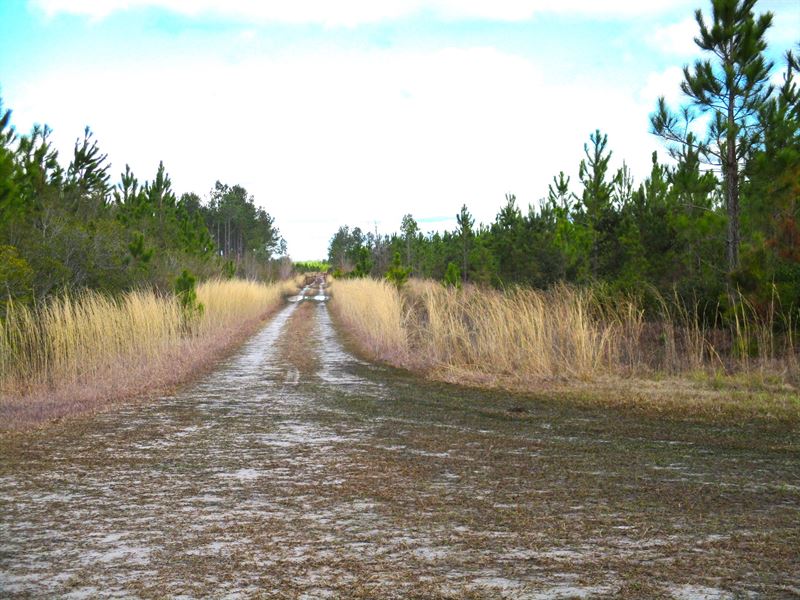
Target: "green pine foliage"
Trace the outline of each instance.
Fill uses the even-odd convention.
[[[399,289],[405,284],[409,277],[412,269],[403,266],[400,252],[395,252],[392,266],[387,270],[385,278]]]
[[[711,0],[711,22],[707,23],[701,10],[694,13],[700,35],[694,40],[708,58],[697,60],[692,67],[685,66],[681,90],[690,100],[680,117],[671,112],[662,97],[652,118],[652,131],[667,142],[674,156],[684,150],[696,151],[707,163],[718,167],[722,174],[722,188],[726,215],[726,252],[728,271],[732,276],[739,267],[740,249],[742,239],[741,220],[742,215],[741,192],[746,164],[752,153],[762,146],[765,132],[762,121],[757,117],[769,101],[773,91],[769,81],[773,65],[763,56],[766,49],[765,34],[773,20],[770,12],[756,16],[753,10],[757,0]],[[706,135],[698,139],[689,129],[699,116],[709,117]]]
[[[203,304],[197,301],[196,286],[196,277],[184,269],[175,281],[174,290],[183,310],[187,322],[192,320],[196,317],[202,315],[204,308]]]
[[[447,266],[443,280],[444,287],[461,288],[461,274],[457,265],[450,261]]]
[[[683,87],[688,103],[675,113],[660,99],[652,119],[652,132],[664,139],[672,161],[665,163],[653,152],[650,171],[644,181],[635,182],[625,164],[617,171],[611,170],[612,140],[598,129],[590,134],[575,182],[561,172],[553,178],[546,197],[524,209],[513,194],[507,194],[492,223],[476,225],[466,205],[461,206],[453,231],[421,233],[410,213],[403,217],[398,234],[379,236],[342,226],[331,240],[328,261],[342,274],[364,271],[364,252],[371,254],[371,276],[384,277],[395,268],[398,252],[416,276],[432,278],[455,287],[457,281],[499,287],[526,285],[544,289],[561,281],[579,285],[599,284],[610,291],[647,295],[651,290],[705,310],[703,318],[735,320],[742,303],[765,316],[777,306],[796,323],[800,299],[800,86],[796,83],[800,62],[793,52],[786,53],[782,85],[772,89],[773,67],[765,58],[765,33],[771,24],[770,14],[756,15],[754,0],[712,0],[709,19],[697,11],[698,44],[708,57],[685,69]],[[685,126],[704,114],[711,117],[705,136],[698,136]]]
[[[93,289],[116,293],[142,285],[170,292],[178,272],[191,270],[201,278],[237,274],[267,278],[278,275],[273,259],[277,253],[285,253],[285,245],[272,218],[242,187],[217,184],[208,202],[203,203],[197,194],[186,193],[178,197],[164,163],[160,163],[152,180],[140,181],[127,164],[117,183],[112,185],[111,164],[88,127],[76,142],[69,163],[63,166],[51,142],[51,130],[46,126],[36,126],[28,135],[18,135],[11,123],[11,112],[0,103],[0,311],[7,300],[27,304],[67,290]]]
[[[26,304],[32,300],[34,272],[26,260],[20,256],[16,247],[4,245],[0,245],[0,291],[9,301]],[[1,312],[6,303],[0,303]]]
[[[297,273],[327,273],[330,269],[330,264],[324,261],[310,260],[312,261],[297,261],[293,262],[293,270]]]

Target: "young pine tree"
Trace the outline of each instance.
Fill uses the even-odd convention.
[[[740,190],[742,167],[761,140],[763,130],[757,116],[772,91],[769,81],[772,64],[763,55],[766,48],[765,34],[772,22],[772,14],[768,12],[756,17],[753,11],[756,0],[712,0],[711,22],[707,23],[701,11],[697,10],[695,16],[700,31],[694,42],[711,57],[705,60],[697,60],[691,69],[686,65],[681,89],[690,99],[680,119],[667,108],[663,97],[658,100],[657,112],[651,117],[652,131],[668,143],[673,154],[688,146],[697,150],[706,162],[721,169],[727,216],[727,260],[729,272],[733,272],[739,267],[740,225]],[[696,139],[689,130],[690,123],[699,115],[710,115],[710,121],[705,139]]]
[[[458,226],[458,235],[461,243],[462,257],[462,272],[463,282],[466,283],[467,278],[469,254],[473,232],[472,228],[474,224],[474,219],[464,204],[456,217]]]

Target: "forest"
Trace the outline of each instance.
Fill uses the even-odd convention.
[[[328,259],[334,274],[356,277],[368,275],[402,281],[407,275],[437,279],[455,287],[468,283],[505,289],[516,285],[547,289],[561,282],[578,285],[600,285],[610,290],[642,296],[676,297],[703,309],[712,318],[729,316],[740,299],[762,315],[778,306],[789,314],[800,305],[800,93],[797,84],[798,59],[794,52],[787,52],[781,65],[768,61],[765,34],[771,25],[772,14],[754,15],[755,0],[738,3],[716,3],[709,23],[697,10],[697,43],[705,57],[684,68],[683,105],[673,109],[661,97],[651,117],[651,132],[664,141],[664,156],[653,153],[650,174],[637,183],[625,163],[616,172],[610,169],[614,141],[599,130],[588,135],[576,182],[562,171],[554,176],[544,198],[526,208],[519,205],[514,194],[507,194],[491,224],[477,224],[466,204],[461,206],[454,231],[423,233],[411,213],[404,216],[397,234],[377,235],[344,225],[330,239]]]
[[[281,270],[287,271],[286,245],[273,219],[242,186],[216,183],[205,204],[196,193],[177,194],[163,163],[159,163],[152,180],[140,180],[126,164],[117,184],[111,184],[111,165],[89,129],[75,143],[73,154],[65,165],[52,145],[50,127],[36,125],[29,134],[17,134],[11,122],[12,111],[4,107],[0,99],[0,292],[4,300],[26,305],[67,292],[94,290],[113,294],[143,288],[170,291],[182,270],[205,279],[215,276],[275,279]]]
[[[18,135],[11,124],[11,111],[0,106],[0,414],[5,427],[26,427],[46,420],[103,408],[123,399],[155,393],[187,380],[227,353],[261,325],[296,287],[285,277],[292,272],[285,244],[273,219],[242,186],[217,182],[204,203],[196,193],[177,194],[162,162],[151,180],[140,181],[127,164],[116,185],[111,184],[111,165],[89,129],[76,141],[71,159],[64,165],[52,143],[50,127],[36,125],[28,135]]]

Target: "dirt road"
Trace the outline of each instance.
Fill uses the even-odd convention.
[[[407,374],[361,362],[345,349],[331,323],[325,301],[291,304],[213,374],[171,396],[34,433],[0,439],[0,597],[87,598],[102,594],[132,597],[502,597],[525,598],[613,597],[721,598],[745,596],[794,597],[800,593],[800,457],[797,432],[769,424],[734,428],[647,419],[629,414],[573,407],[550,401],[423,383]]]

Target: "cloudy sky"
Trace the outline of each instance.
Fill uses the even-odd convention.
[[[661,146],[648,132],[648,117],[659,95],[679,103],[680,67],[695,56],[693,9],[709,7],[703,0],[71,0],[8,0],[0,3],[0,94],[20,133],[37,123],[48,123],[65,161],[84,126],[89,124],[111,162],[115,180],[127,162],[141,179],[150,179],[163,159],[178,194],[190,190],[205,197],[216,180],[244,186],[276,219],[294,259],[324,258],[329,238],[342,223],[386,233],[397,230],[404,213],[412,213],[424,231],[451,229],[464,202],[480,222],[491,222],[507,192],[515,193],[524,207],[542,198],[553,175],[562,169],[575,179],[584,144],[596,127],[607,133],[617,167],[624,158],[639,179],[647,173],[651,152]],[[793,0],[762,0],[757,8],[776,14],[769,39],[774,60],[800,40],[800,3]]]

